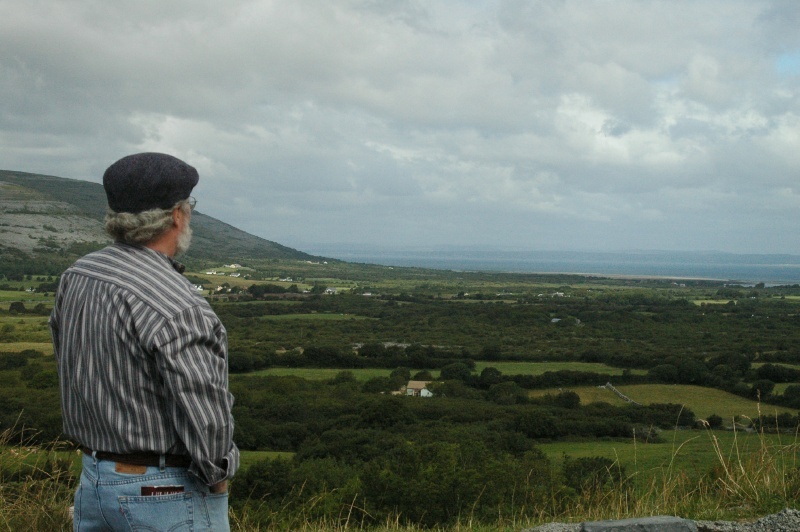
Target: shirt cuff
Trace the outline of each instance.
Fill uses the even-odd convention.
[[[232,444],[231,448],[227,455],[217,462],[213,462],[207,461],[201,465],[193,461],[188,470],[202,482],[208,486],[212,486],[224,480],[231,480],[239,468],[240,460],[240,454],[236,445]]]

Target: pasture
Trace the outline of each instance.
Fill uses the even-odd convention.
[[[344,371],[351,373],[359,382],[363,382],[375,377],[388,377],[392,370],[385,369],[353,369],[347,370],[331,368],[291,368],[275,367],[235,376],[238,378],[246,378],[252,376],[293,376],[309,380],[330,380],[336,377],[340,373]]]
[[[599,363],[565,362],[523,362],[477,361],[474,373],[479,374],[485,367],[493,367],[505,375],[521,374],[526,375],[540,375],[545,373],[565,370],[584,371],[612,375],[621,375],[623,370]],[[248,375],[263,376],[267,375],[278,376],[285,376],[290,375],[312,380],[327,380],[335,378],[340,371],[349,371],[354,375],[357,381],[365,381],[375,377],[388,377],[392,370],[375,368],[346,370],[331,368],[290,368],[274,367],[246,374]],[[439,370],[429,370],[434,379],[439,376]],[[317,316],[331,316],[327,319],[336,320],[338,315],[313,315]],[[631,370],[635,374],[645,374],[645,370]],[[277,316],[274,318],[290,318],[296,315]],[[412,375],[421,368],[411,368]],[[298,319],[303,316],[310,315],[297,315]]]
[[[26,349],[36,349],[42,351],[41,346],[48,345],[47,350],[52,353],[51,337],[48,325],[48,316],[23,315],[10,315],[0,316],[0,351],[20,351]]]
[[[32,307],[39,303],[44,303],[51,306],[53,302],[53,293],[41,292],[29,292],[22,290],[0,290],[0,308],[7,311],[11,302],[20,301],[27,307]]]
[[[312,313],[310,314],[292,314],[270,315],[261,316],[259,319],[266,321],[333,321],[356,320],[377,320],[377,318],[372,318],[364,316],[359,316],[354,314],[320,313]]]
[[[553,372],[565,370],[573,371],[590,372],[611,375],[621,375],[624,370],[600,363],[578,362],[569,361],[555,362],[512,362],[490,361],[476,361],[476,372],[479,373],[486,367],[493,367],[505,375],[540,375],[547,372]],[[648,371],[637,369],[630,369],[630,373],[636,375],[644,375]]]
[[[667,403],[680,404],[691,410],[699,418],[704,419],[713,414],[722,417],[726,425],[731,425],[734,419],[756,419],[759,414],[773,416],[786,412],[794,415],[798,413],[793,409],[760,403],[721,390],[690,385],[643,384],[639,385],[617,386],[618,390],[636,402],[643,404],[662,404]],[[529,392],[532,397],[548,394],[556,394],[560,391],[567,390],[573,391],[580,396],[582,405],[597,402],[604,402],[614,405],[624,405],[625,401],[609,390],[601,387],[585,386],[587,387],[566,387],[562,389],[536,390]]]
[[[628,476],[645,480],[665,480],[680,473],[696,479],[724,463],[735,464],[757,459],[763,451],[782,458],[786,470],[796,468],[800,443],[796,434],[762,434],[753,432],[708,430],[674,430],[661,433],[664,443],[643,443],[634,439],[627,441],[561,441],[536,445],[555,463],[563,463],[564,457],[579,458],[599,456],[613,460],[625,469]]]

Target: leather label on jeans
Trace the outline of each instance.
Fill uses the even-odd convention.
[[[168,485],[164,486],[141,486],[141,495],[144,496],[169,495],[176,494],[184,492],[184,486],[180,485]]]
[[[120,462],[116,462],[115,469],[116,473],[131,474],[136,474],[138,475],[145,474],[147,470],[147,466],[141,465],[128,464]]]

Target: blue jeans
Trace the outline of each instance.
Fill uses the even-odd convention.
[[[229,531],[228,494],[210,494],[208,486],[199,482],[183,467],[143,467],[133,472],[127,472],[130,468],[118,467],[116,462],[97,459],[84,454],[80,484],[75,494],[73,527],[75,531]],[[183,492],[167,494],[143,495],[142,487],[183,486]],[[166,491],[179,491],[174,488],[166,488]]]

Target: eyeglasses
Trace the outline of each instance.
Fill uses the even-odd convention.
[[[191,210],[194,210],[197,203],[197,201],[195,197],[189,196],[186,201],[187,201],[189,205]]]

